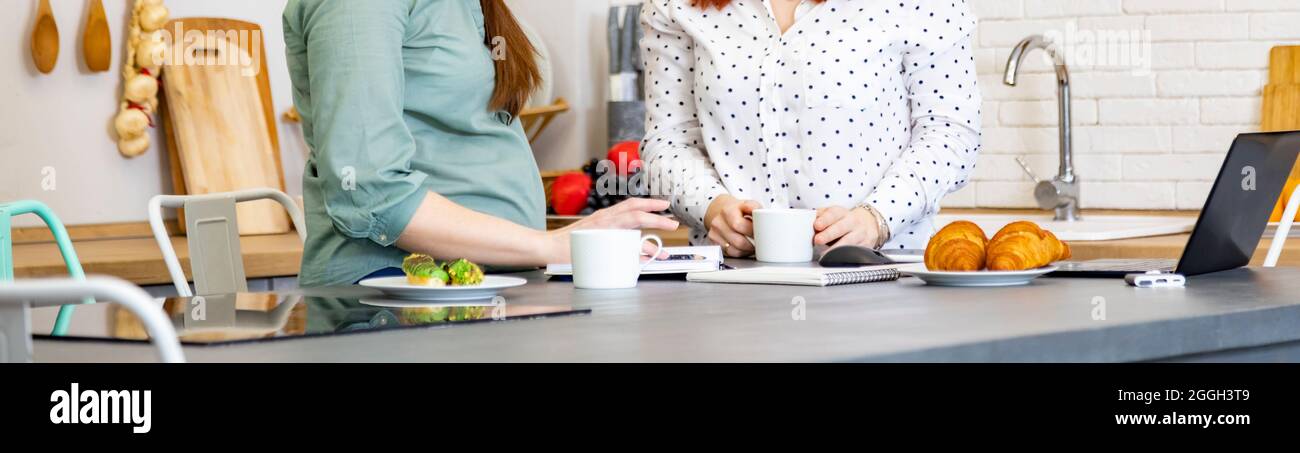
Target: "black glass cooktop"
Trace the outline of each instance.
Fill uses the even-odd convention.
[[[310,297],[298,295],[280,295],[266,293],[167,299],[163,304],[184,345],[221,345],[407,329],[438,328],[462,325],[588,314],[591,310],[562,306],[544,306],[501,303],[494,305],[491,300],[449,304],[433,304],[385,299]],[[149,339],[142,323],[129,311],[114,304],[77,305],[68,335],[63,337],[36,336],[43,340],[144,342]],[[33,309],[55,312],[56,307]]]

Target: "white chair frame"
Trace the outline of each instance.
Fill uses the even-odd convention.
[[[116,303],[131,311],[143,324],[158,352],[161,361],[168,363],[184,363],[185,359],[173,323],[157,302],[140,288],[123,280],[110,277],[91,277],[85,280],[59,279],[20,280],[13,283],[0,284],[0,303],[15,303],[19,304],[38,303],[56,304],[88,298]]]
[[[271,199],[282,205],[289,214],[300,239],[305,243],[306,237],[306,230],[303,212],[292,198],[280,191],[267,188],[201,195],[161,195],[153,197],[150,201],[148,207],[149,222],[155,239],[162,252],[165,263],[176,290],[181,297],[193,297],[193,293],[173,246],[162,216],[162,208],[183,208],[187,203],[204,202],[213,202],[233,199],[235,203]],[[237,219],[228,219],[233,223],[237,223]],[[191,249],[191,254],[196,252]]]

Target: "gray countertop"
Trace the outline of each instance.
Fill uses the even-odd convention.
[[[1009,288],[931,288],[915,280],[826,288],[746,285],[716,285],[675,281],[645,281],[635,290],[601,291],[575,290],[569,282],[548,282],[540,273],[527,274],[531,284],[505,293],[509,304],[572,305],[593,310],[590,315],[214,347],[185,347],[190,361],[281,362],[408,362],[431,361],[474,362],[826,362],[885,361],[1100,362],[1159,360],[1300,341],[1300,268],[1246,269],[1193,278],[1186,289],[1136,289],[1119,280],[1041,278],[1029,286]],[[36,361],[153,361],[149,346],[38,340],[35,346]],[[370,293],[361,288],[333,288],[305,292],[310,295],[359,296]],[[804,320],[795,320],[801,299]]]

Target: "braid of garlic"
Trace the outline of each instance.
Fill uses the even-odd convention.
[[[114,123],[118,138],[118,149],[123,156],[130,158],[144,154],[152,144],[147,131],[153,122],[152,117],[158,106],[159,75],[167,48],[158,31],[168,22],[169,12],[160,0],[135,0],[127,32],[127,50],[122,69],[123,85],[122,99]]]

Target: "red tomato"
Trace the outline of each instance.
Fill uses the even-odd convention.
[[[557,214],[566,216],[577,215],[587,207],[587,200],[591,192],[593,181],[588,175],[580,172],[572,172],[559,176],[552,186],[552,195],[551,204]]]
[[[639,142],[633,141],[626,141],[618,144],[611,148],[607,155],[607,160],[611,161],[617,169],[619,176],[625,176],[636,171],[643,165],[639,153]]]

